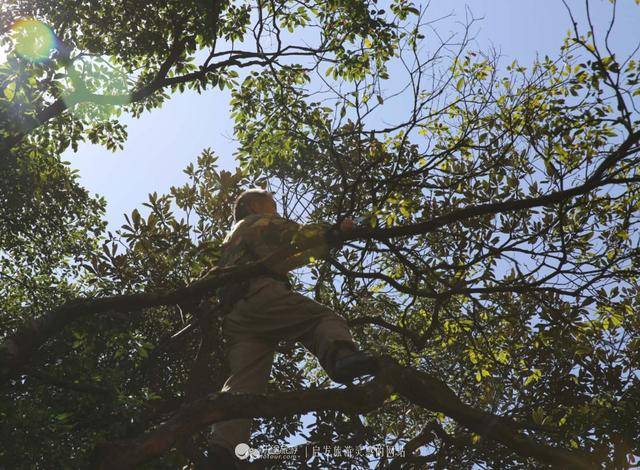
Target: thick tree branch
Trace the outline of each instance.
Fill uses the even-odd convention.
[[[414,404],[435,412],[442,412],[473,432],[501,443],[524,458],[532,458],[558,468],[591,469],[597,468],[589,454],[557,448],[541,444],[519,431],[517,423],[508,418],[494,415],[471,407],[463,403],[446,384],[430,374],[402,366],[387,355],[380,358],[380,371],[376,379],[366,385],[350,387],[345,390],[338,389],[294,391],[275,394],[216,393],[183,405],[174,416],[153,430],[135,439],[105,443],[99,446],[93,456],[94,467],[100,469],[128,469],[158,457],[173,447],[178,439],[213,423],[236,418],[275,417],[321,410],[334,410],[349,413],[367,413],[382,406],[391,393],[395,391]]]

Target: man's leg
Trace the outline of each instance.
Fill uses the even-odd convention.
[[[334,312],[327,307],[318,315],[319,319],[315,327],[309,330],[297,339],[313,354],[317,357],[321,365],[328,375],[333,376],[335,361],[340,358],[359,350],[357,343],[353,339],[346,321],[343,317]]]
[[[275,344],[269,341],[258,339],[244,339],[229,345],[228,357],[231,374],[221,389],[224,392],[239,392],[264,393],[270,374],[274,358]],[[248,444],[250,436],[252,419],[235,419],[212,424],[211,428],[213,436],[210,442],[229,449],[233,455],[236,445],[243,442]]]

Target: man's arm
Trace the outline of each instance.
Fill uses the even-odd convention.
[[[252,224],[246,241],[256,256],[261,259],[289,245],[299,246],[310,238],[323,237],[324,243],[302,251],[284,260],[279,260],[268,267],[278,274],[284,274],[289,271],[308,264],[311,259],[321,258],[327,255],[331,247],[328,242],[330,237],[326,236],[334,226],[327,223],[315,223],[302,225],[278,215],[265,215],[256,219]],[[350,230],[354,225],[352,219],[346,219],[337,227],[341,230]]]

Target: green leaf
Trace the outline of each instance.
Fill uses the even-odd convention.
[[[3,91],[4,95],[9,101],[13,100],[14,96],[15,96],[16,82],[11,82],[10,84],[5,87]]]
[[[527,386],[532,383],[539,381],[542,375],[540,370],[534,368],[532,373],[525,381],[524,385]]]
[[[64,421],[70,417],[74,415],[73,414],[72,412],[64,412],[57,415],[55,415],[55,419],[59,420],[60,421]]]
[[[135,228],[136,227],[140,225],[141,217],[140,213],[139,213],[138,209],[134,209],[132,212],[132,220]]]

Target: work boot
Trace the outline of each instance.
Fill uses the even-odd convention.
[[[236,470],[238,467],[235,457],[230,450],[222,446],[215,444],[211,444],[207,449],[207,455],[200,461],[196,467],[196,470]]]
[[[357,351],[339,358],[335,362],[331,377],[335,382],[343,384],[352,384],[354,379],[366,375],[375,375],[378,369],[378,362],[376,357],[365,351]]]

